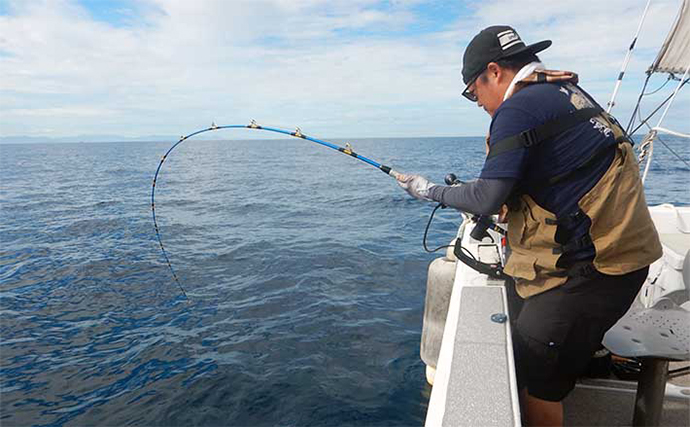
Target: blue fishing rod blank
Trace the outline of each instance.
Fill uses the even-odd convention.
[[[307,140],[332,149],[355,158],[377,168],[391,177],[396,178],[400,174],[390,167],[379,163],[373,160],[354,152],[350,144],[348,144],[344,147],[303,134],[298,127],[293,131],[277,128],[260,126],[253,119],[249,125],[228,125],[218,126],[214,123],[208,128],[199,130],[182,137],[164,154],[159,163],[153,179],[151,194],[151,205],[153,221],[156,234],[162,253],[175,281],[186,299],[188,300],[187,294],[182,286],[165,249],[161,239],[159,227],[157,221],[155,207],[155,191],[157,179],[162,166],[169,154],[179,145],[188,139],[202,133],[224,129],[233,129],[242,128],[267,131],[286,135]]]

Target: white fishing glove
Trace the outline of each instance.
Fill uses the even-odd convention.
[[[429,196],[430,190],[432,186],[436,185],[420,175],[414,175],[398,174],[396,177],[399,185],[412,196],[420,200],[427,201],[434,201]]]

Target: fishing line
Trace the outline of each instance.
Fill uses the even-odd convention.
[[[423,246],[426,252],[433,253],[445,248],[454,248],[453,253],[457,259],[474,270],[482,274],[485,274],[492,278],[500,280],[512,280],[511,277],[503,272],[503,267],[498,263],[486,263],[478,260],[467,247],[462,246],[460,236],[456,239],[454,244],[440,246],[432,250],[427,247],[427,238],[429,229],[435,214],[439,210],[447,207],[439,202],[432,212],[425,228],[423,240]],[[505,231],[486,216],[480,216],[476,215],[471,218],[476,224],[471,235],[475,240],[483,241],[483,236],[475,235],[474,230],[481,229],[480,234],[490,238],[492,242],[491,246],[495,246],[497,251],[499,250],[493,238],[490,234],[486,233],[486,229],[489,228],[500,234],[505,235]],[[455,177],[452,173],[448,175]]]
[[[303,134],[299,128],[293,131],[272,127],[262,126],[253,121],[248,125],[230,125],[218,126],[213,123],[210,128],[202,129],[182,137],[164,154],[159,163],[152,182],[151,199],[152,216],[156,235],[161,251],[175,281],[186,300],[190,300],[175,271],[163,244],[155,210],[155,193],[156,185],[160,171],[166,159],[175,148],[188,139],[202,133],[224,129],[237,129],[241,128],[273,132],[307,140],[332,149],[355,158],[376,168],[396,179],[400,174],[390,167],[377,162],[364,156],[357,154],[348,142],[344,147]],[[429,249],[426,244],[427,234],[435,213],[443,205],[439,205],[433,210],[425,230],[423,242],[424,249],[428,252],[434,252],[444,248],[455,246],[455,254],[458,259],[477,271],[498,279],[505,279],[509,277],[503,273],[499,265],[489,264],[478,261],[468,249],[458,244],[442,246],[433,250]],[[473,218],[484,232],[488,228],[505,235],[504,230],[497,226],[488,218],[478,216]],[[446,183],[452,185],[448,182],[450,178],[453,184],[461,183],[452,173],[446,177]],[[472,236],[481,240],[482,237]]]
[[[472,260],[477,261],[473,254],[466,248],[460,245],[459,238],[457,239],[455,244],[452,244],[440,246],[430,250],[427,244],[429,230],[435,215],[438,209],[443,209],[448,208],[440,202],[433,210],[426,225],[422,241],[424,250],[428,253],[434,253],[440,251],[438,250],[454,247],[458,245],[462,251],[466,253]],[[489,236],[493,242],[493,237]]]
[[[440,246],[434,249],[428,249],[427,242],[428,232],[430,228],[433,218],[439,208],[443,209],[447,207],[440,202],[433,210],[426,225],[423,237],[423,246],[424,250],[428,253],[433,253],[445,248],[454,247],[454,245],[446,245]]]
[[[297,128],[293,131],[272,127],[262,126],[253,121],[248,125],[228,125],[218,126],[214,123],[208,128],[199,130],[182,137],[164,154],[159,163],[153,179],[151,194],[151,206],[152,214],[156,236],[165,260],[171,272],[174,279],[185,298],[189,300],[188,296],[179,279],[173,267],[169,257],[162,242],[159,226],[157,222],[155,207],[155,193],[156,185],[159,173],[166,159],[175,148],[188,139],[194,136],[207,132],[225,129],[237,129],[242,128],[246,129],[259,130],[278,133],[310,141],[337,151],[355,158],[380,170],[391,177],[395,178],[400,174],[390,167],[377,162],[359,154],[353,151],[352,146],[348,143],[343,147],[337,145],[329,142],[305,135]]]

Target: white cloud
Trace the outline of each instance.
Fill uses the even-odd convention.
[[[32,119],[41,118],[51,118],[53,117],[62,120],[74,118],[85,118],[102,117],[110,114],[117,113],[117,111],[108,109],[94,108],[89,106],[89,107],[45,108],[19,108],[6,110],[6,113],[14,116],[23,117],[27,117]]]
[[[418,135],[484,135],[489,119],[482,111],[459,99],[462,50],[479,28],[498,23],[513,24],[528,42],[550,37],[555,45],[543,54],[547,64],[580,72],[586,88],[605,103],[645,2],[614,1],[582,1],[572,4],[564,2],[506,1],[470,4],[473,15],[459,18],[456,24],[433,33],[400,36],[400,31],[412,31],[418,19],[413,12],[417,2],[397,1],[385,10],[375,1],[331,1],[303,0],[221,1],[151,0],[138,4],[139,16],[121,27],[96,20],[72,1],[17,1],[12,15],[0,17],[0,95],[0,134],[21,134],[31,120],[47,120],[53,137],[78,133],[167,134],[185,133],[210,123],[242,123],[252,118],[266,122],[293,124],[326,137]],[[651,9],[640,45],[641,53],[659,45],[673,19],[679,1],[667,0]],[[630,75],[641,72],[652,59],[634,59]],[[636,95],[627,82],[621,100],[629,104]]]
[[[605,2],[598,0],[582,0],[575,2],[546,2],[534,0],[506,0],[502,1],[476,3],[473,17],[460,19],[454,33],[470,37],[477,31],[472,26],[481,28],[497,24],[508,24],[514,26],[527,44],[548,38],[553,41],[553,46],[539,55],[548,67],[579,72],[581,83],[603,106],[609,99],[625,55],[637,29],[646,1],[610,0]],[[678,0],[652,1],[625,77],[623,88],[617,100],[614,113],[627,118],[631,112],[642,84],[646,69],[651,64],[673,23],[682,1]],[[676,111],[690,108],[686,89],[685,98],[677,100]],[[685,124],[677,121],[677,127]],[[663,81],[663,76],[654,81]]]

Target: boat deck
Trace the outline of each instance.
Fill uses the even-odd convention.
[[[512,349],[511,326],[505,315],[514,312],[507,290],[502,281],[496,281],[458,262],[456,268],[425,426],[518,426],[521,420]],[[653,280],[646,283],[635,305],[620,322],[621,328],[612,328],[605,340],[606,347],[614,353],[626,357],[642,357],[644,367],[665,366],[666,360],[684,360],[684,362],[670,362],[669,370],[690,365],[690,345],[687,340],[690,314],[686,298],[679,308],[669,297],[684,297],[687,292],[687,278],[688,241],[685,224],[690,222],[690,208],[676,208],[667,204],[649,209],[661,234],[665,257],[657,262]],[[637,382],[612,379],[582,379],[564,402],[565,424],[573,426],[632,426],[637,394]],[[644,368],[646,381],[638,403],[638,421],[656,420],[663,394],[663,402],[659,426],[690,426],[690,374],[669,380],[663,393],[663,376],[650,369]],[[458,234],[464,244],[479,261],[491,263],[496,250],[468,238],[469,229],[461,228]],[[642,302],[642,296],[648,297],[650,305],[638,307]],[[649,377],[661,380],[649,382]]]
[[[565,425],[570,426],[632,426],[633,411],[636,388],[636,383],[631,381],[612,381],[607,384],[603,381],[582,379],[576,388],[564,401]],[[679,398],[667,396],[664,400],[660,426],[690,426],[690,396]],[[690,375],[669,380],[671,384],[683,387],[690,387]],[[670,369],[688,366],[689,362],[676,362],[671,364]]]
[[[511,346],[506,334],[507,323],[496,323],[490,320],[491,314],[505,312],[506,306],[505,294],[500,286],[463,286],[460,299],[455,301],[459,309],[448,317],[456,326],[449,331],[448,344],[443,344],[441,357],[426,422],[426,426],[469,426],[480,425],[505,426],[520,425],[517,404],[517,395],[513,389],[514,378],[511,374]],[[592,379],[582,378],[575,389],[564,401],[565,426],[632,426],[637,385],[636,381],[622,381],[615,379]],[[690,374],[670,380],[664,400],[660,426],[690,426]],[[689,366],[690,362],[671,362],[669,369]]]

